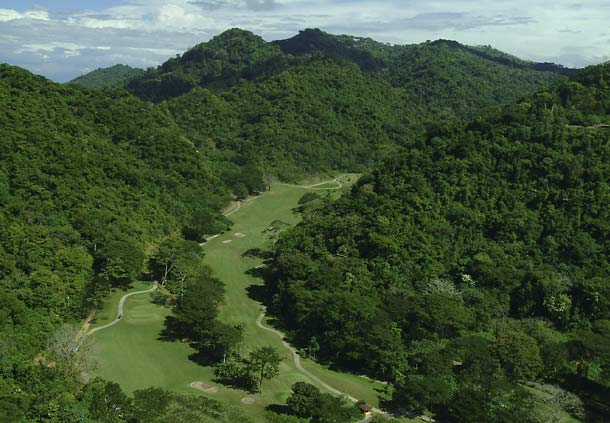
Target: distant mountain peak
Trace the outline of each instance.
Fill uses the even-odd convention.
[[[252,31],[242,29],[238,27],[234,27],[226,30],[219,34],[213,37],[213,39],[231,38],[238,37],[243,37],[243,36],[252,38],[261,39],[262,41],[262,37],[253,33]]]
[[[90,88],[117,87],[125,85],[129,80],[134,78],[143,74],[144,70],[126,65],[122,64],[117,64],[106,68],[100,68],[80,76],[68,82],[68,84],[74,84]]]

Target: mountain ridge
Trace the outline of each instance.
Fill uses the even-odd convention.
[[[253,32],[232,28],[206,42],[197,45],[133,80],[127,85],[127,89],[140,97],[157,102],[184,94],[197,86],[218,91],[225,91],[246,81],[261,81],[290,68],[305,65],[308,61],[325,58],[342,63],[357,64],[364,72],[379,75],[396,88],[405,89],[415,96],[438,118],[471,117],[484,107],[497,104],[507,104],[547,86],[556,78],[573,74],[574,70],[553,64],[528,62],[490,48],[465,46],[455,41],[441,40],[412,45],[389,45],[367,38],[328,34],[318,29],[307,29],[288,39],[267,42]]]
[[[121,64],[117,64],[110,67],[100,68],[77,77],[66,83],[67,84],[74,84],[89,88],[122,87],[131,79],[142,75],[145,71],[141,69]]]

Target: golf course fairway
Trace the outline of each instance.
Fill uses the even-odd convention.
[[[220,310],[220,319],[228,323],[246,322],[245,349],[250,350],[263,345],[273,346],[283,356],[279,377],[263,382],[263,393],[254,394],[224,386],[215,382],[212,367],[201,366],[188,358],[196,351],[187,344],[158,340],[165,317],[171,313],[171,309],[151,303],[151,294],[134,295],[126,301],[121,322],[94,334],[97,368],[94,374],[119,383],[126,392],[156,386],[178,392],[199,393],[240,407],[250,415],[260,420],[265,407],[271,404],[283,404],[295,382],[302,381],[316,384],[295,366],[292,352],[283,345],[280,337],[257,326],[256,321],[261,313],[262,305],[248,296],[248,286],[263,284],[262,280],[249,275],[248,271],[262,264],[262,259],[241,256],[246,251],[253,248],[269,248],[270,242],[262,232],[276,219],[291,224],[297,223],[298,217],[293,211],[302,195],[312,189],[307,187],[276,184],[263,195],[241,203],[239,209],[229,215],[234,224],[231,230],[212,239],[204,245],[205,261],[226,285],[225,303]],[[351,396],[368,402],[376,406],[385,386],[356,375],[332,371],[308,359],[301,358],[302,365],[307,371],[327,384]],[[99,318],[93,327],[100,326],[115,318],[119,298],[129,291],[120,291],[109,298],[104,307],[98,314]],[[342,189],[334,191],[329,188],[339,186],[333,182],[319,186],[329,189],[314,191],[325,196],[326,191],[335,196],[356,180],[355,175],[346,175],[340,178]],[[213,389],[199,390],[191,387],[191,382],[202,382]],[[130,291],[141,291],[150,284],[136,283]],[[253,399],[253,404],[241,401],[246,397]],[[264,318],[261,324],[270,327]]]

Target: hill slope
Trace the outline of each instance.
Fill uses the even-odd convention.
[[[250,157],[270,172],[286,180],[322,171],[345,170],[365,170],[385,156],[400,150],[416,132],[418,106],[414,101],[410,102],[403,93],[395,90],[383,79],[368,76],[355,66],[343,66],[327,60],[317,59],[308,64],[290,68],[261,82],[245,82],[225,92],[216,94],[206,89],[197,88],[186,94],[170,100],[168,104],[178,123],[196,143],[239,164]]]
[[[228,222],[219,212],[229,198],[230,191],[210,169],[206,159],[181,132],[167,111],[141,101],[122,90],[86,90],[56,84],[18,68],[2,65],[0,71],[0,236],[0,339],[0,421],[47,421],[48,408],[53,407],[61,421],[75,421],[75,407],[84,421],[105,421],[90,413],[101,413],[92,399],[83,398],[79,360],[73,345],[68,354],[54,359],[49,357],[49,339],[54,333],[69,334],[56,341],[70,344],[75,335],[59,329],[64,322],[77,322],[113,287],[125,287],[143,274],[145,254],[166,237],[181,239],[180,232],[195,233],[198,241],[203,233],[214,233],[228,227]],[[108,389],[117,407],[125,407],[120,388],[94,380],[86,389]],[[57,365],[37,365],[46,357]],[[206,285],[210,274],[196,282]],[[83,404],[91,404],[87,413]]]
[[[332,171],[361,171],[412,142],[429,123],[459,120],[472,115],[488,106],[512,102],[550,84],[565,70],[559,67],[537,70],[536,66],[489,49],[476,49],[445,41],[412,46],[390,46],[368,39],[330,35],[317,30],[307,30],[288,40],[269,43],[251,32],[231,29],[130,81],[126,88],[143,99],[158,102],[166,101],[178,123],[201,150],[238,165],[247,158],[282,179],[294,179],[307,174]]]
[[[231,86],[237,83],[242,79],[250,79],[265,71],[268,66],[274,67],[274,60],[281,59],[281,51],[277,47],[265,42],[262,38],[250,32],[237,29],[232,29],[212,38],[209,42],[199,44],[193,47],[180,56],[170,59],[155,69],[147,71],[144,75],[129,82],[126,87],[137,96],[154,101],[158,101],[181,95],[198,86],[223,88]]]
[[[301,223],[278,242],[268,286],[271,305],[298,345],[307,348],[315,338],[321,359],[396,383],[395,403],[416,413],[431,410],[444,422],[494,421],[538,421],[536,416],[522,410],[550,410],[514,383],[539,380],[574,390],[585,399],[590,421],[603,421],[610,408],[606,395],[610,389],[610,227],[610,165],[610,133],[603,124],[610,123],[610,88],[606,82],[609,65],[588,68],[571,79],[518,104],[487,113],[466,126],[436,129],[404,155],[389,159],[369,175],[362,178],[350,193],[336,202],[309,206]],[[498,400],[502,396],[514,414],[499,418]],[[583,411],[568,407],[566,411],[583,417]]]
[[[509,104],[546,86],[559,76],[570,76],[575,70],[548,63],[535,63],[524,61],[488,47],[469,47],[453,41],[441,40],[414,45],[390,45],[377,42],[371,39],[343,35],[337,36],[315,29],[308,29],[289,39],[274,42],[285,53],[299,56],[309,54],[316,54],[357,64],[365,71],[381,73],[393,86],[404,88],[416,95],[437,118],[471,117],[487,106],[499,104]]]
[[[118,64],[108,68],[100,68],[86,74],[78,77],[68,82],[68,84],[74,84],[89,88],[118,87],[122,87],[131,79],[141,76],[145,71],[141,69],[135,68],[126,65]]]

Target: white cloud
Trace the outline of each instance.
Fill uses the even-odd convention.
[[[307,27],[317,27],[332,32],[371,37],[380,41],[404,44],[440,38],[454,39],[467,44],[487,44],[527,59],[541,61],[554,60],[570,66],[580,66],[608,59],[608,50],[610,8],[605,0],[570,1],[554,0],[499,0],[483,3],[466,0],[124,0],[122,4],[107,8],[57,13],[53,11],[0,9],[0,60],[23,66],[57,80],[64,81],[92,68],[122,63],[143,67],[159,64],[168,58],[231,27],[240,27],[254,31],[269,40],[288,37]]]
[[[15,10],[11,9],[4,9],[0,8],[0,22],[6,22],[10,21],[23,19],[42,20],[49,20],[49,15],[47,11],[41,10],[31,10],[21,13]]]
[[[77,50],[84,49],[85,46],[67,42],[49,42],[51,43],[39,44],[26,44],[15,51],[19,53],[24,52],[50,52],[56,49],[71,50]]]

